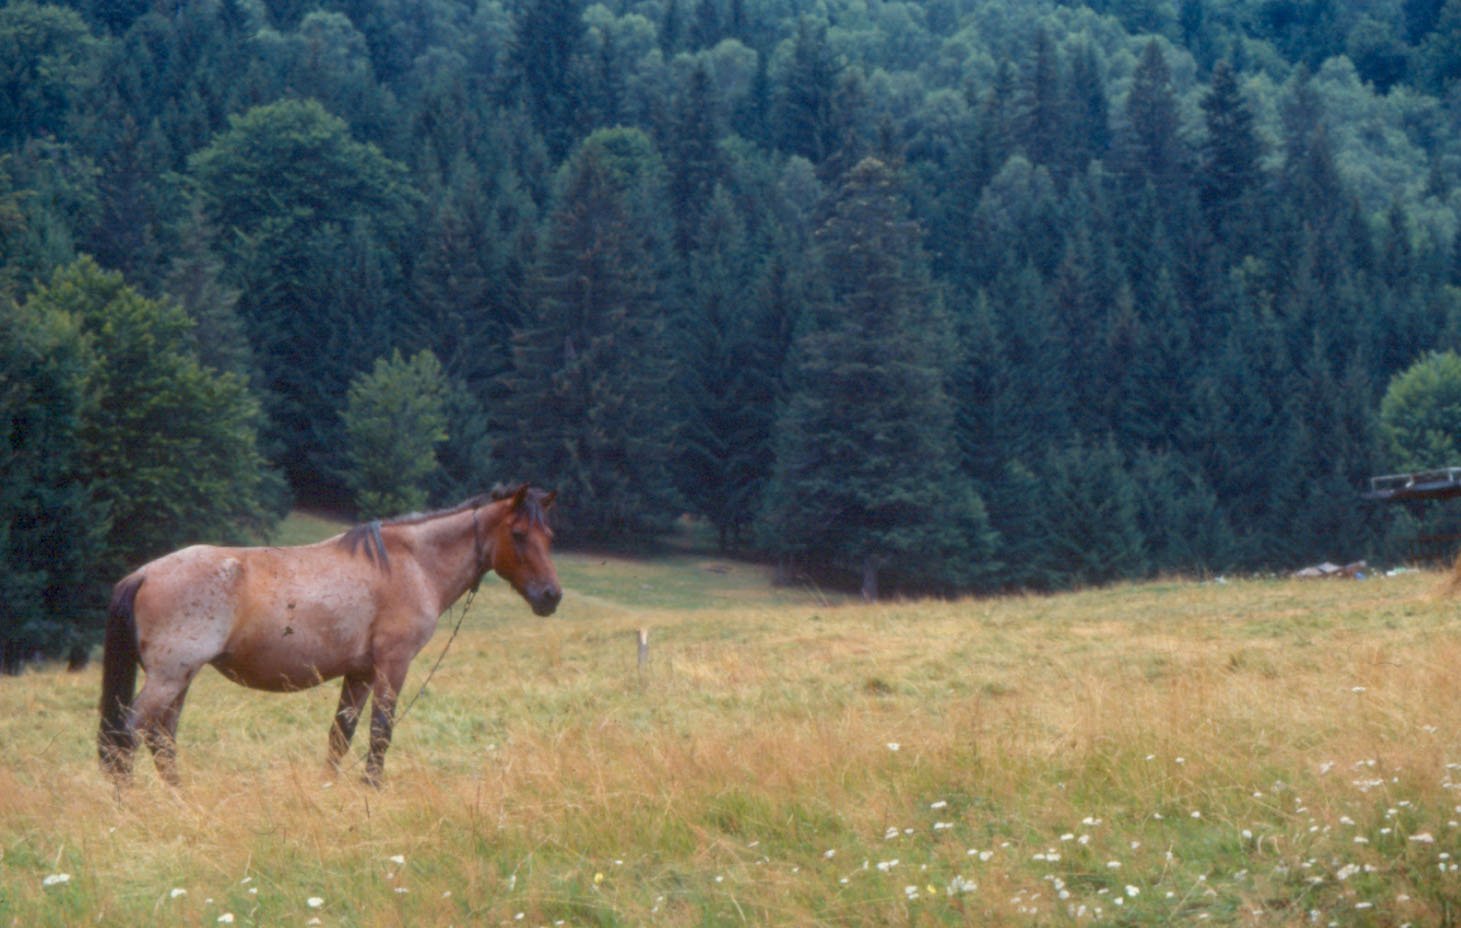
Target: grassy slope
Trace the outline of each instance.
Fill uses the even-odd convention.
[[[195,686],[180,731],[186,788],[174,795],[146,769],[119,804],[94,767],[96,673],[43,672],[0,682],[0,924],[210,924],[227,912],[237,925],[654,924],[1162,924],[1203,919],[1222,924],[1431,924],[1457,917],[1461,760],[1461,638],[1454,603],[1433,597],[1436,574],[1352,582],[1159,583],[1057,596],[875,606],[827,605],[808,593],[773,593],[756,570],[685,554],[646,563],[567,555],[559,559],[569,598],[555,619],[537,620],[498,583],[485,586],[452,651],[398,731],[381,794],[323,776],[321,760],[334,687],[285,696],[249,693],[208,672]],[[447,638],[440,633],[419,659],[407,689],[413,694]],[[634,629],[651,630],[651,661],[636,666]]]

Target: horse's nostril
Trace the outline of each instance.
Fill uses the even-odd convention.
[[[548,615],[555,611],[562,598],[561,588],[555,587],[541,588],[532,596],[531,601],[535,612],[541,615]]]

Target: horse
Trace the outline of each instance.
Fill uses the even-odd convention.
[[[551,533],[546,516],[556,495],[526,484],[477,496],[447,509],[363,524],[316,544],[288,547],[188,546],[145,564],[115,584],[106,623],[98,747],[102,769],[120,786],[130,779],[138,730],[151,751],[161,779],[177,786],[176,729],[187,690],[198,671],[209,663],[236,684],[285,693],[343,677],[341,694],[328,737],[328,765],[337,773],[368,695],[371,699],[370,737],[364,780],[379,787],[399,696],[411,661],[431,637],[442,614],[491,570],[507,581],[539,617],[553,614],[563,595],[550,554]],[[138,664],[147,673],[141,691],[134,696]]]

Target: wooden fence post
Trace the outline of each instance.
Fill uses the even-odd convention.
[[[637,647],[637,667],[640,685],[642,686],[644,681],[644,675],[649,659],[649,629],[641,627],[636,631]]]

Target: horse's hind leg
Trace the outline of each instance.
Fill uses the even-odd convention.
[[[183,703],[195,671],[190,671],[177,675],[167,675],[149,671],[146,681],[133,706],[133,722],[153,754],[157,770],[164,781],[174,786],[179,785],[176,758],[176,731]]]
[[[346,677],[342,684],[341,694],[329,736],[328,764],[333,771],[338,771],[341,759],[348,750],[355,731],[361,710],[370,691],[370,680],[366,678]]]

